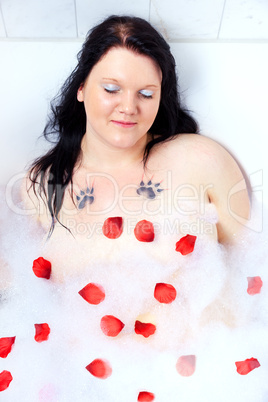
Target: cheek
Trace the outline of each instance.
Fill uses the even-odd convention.
[[[116,101],[115,97],[112,96],[114,95],[110,95],[106,96],[98,96],[96,100],[94,102],[94,107],[96,111],[97,109],[100,115],[112,113],[111,112],[115,109],[116,105]]]
[[[104,118],[111,113],[112,108],[110,102],[101,98],[96,97],[90,101],[88,100],[86,107],[86,109],[87,119],[92,123],[90,124],[95,124],[99,122]]]
[[[154,121],[158,111],[159,107],[159,103],[157,102],[155,102],[152,106],[152,104],[147,106],[146,109],[146,115],[147,119],[145,119],[152,122]]]

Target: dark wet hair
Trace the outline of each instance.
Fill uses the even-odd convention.
[[[108,50],[114,47],[123,47],[139,54],[147,55],[156,62],[162,72],[161,100],[158,112],[154,122],[149,131],[152,136],[152,140],[147,145],[144,152],[144,164],[146,164],[150,151],[155,144],[171,139],[176,135],[182,133],[197,133],[198,129],[197,124],[187,111],[182,107],[178,89],[174,58],[166,41],[148,22],[141,18],[126,16],[110,16],[90,31],[83,45],[82,49],[78,54],[78,64],[62,87],[58,96],[52,101],[51,106],[52,111],[43,133],[46,139],[56,138],[56,144],[48,153],[34,161],[30,170],[30,178],[36,195],[36,186],[39,194],[46,196],[48,208],[52,218],[51,232],[52,232],[62,205],[65,189],[72,181],[73,169],[79,158],[81,149],[81,142],[86,130],[86,116],[83,102],[77,101],[77,91],[84,82],[94,66]]]

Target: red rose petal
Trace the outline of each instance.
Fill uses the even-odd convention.
[[[138,400],[140,402],[150,402],[154,400],[155,398],[154,394],[150,392],[143,391],[139,393],[137,401]]]
[[[137,223],[134,230],[134,233],[137,239],[138,240],[142,242],[152,242],[154,239],[154,228],[152,223],[151,222],[146,220],[142,220]]]
[[[196,236],[194,236],[187,234],[187,235],[181,238],[176,244],[176,251],[181,253],[182,255],[186,255],[192,252],[194,249],[196,238]]]
[[[123,221],[122,217],[110,217],[112,218],[107,218],[104,223],[102,229],[103,233],[107,238],[114,239],[120,237],[123,231]]]
[[[100,359],[96,359],[90,363],[86,368],[92,375],[101,379],[105,379],[109,377],[112,373],[112,369],[108,361]]]
[[[253,277],[247,277],[248,283],[248,287],[247,292],[249,295],[253,295],[257,294],[261,292],[261,290],[263,283],[261,277],[257,276]]]
[[[0,373],[0,392],[6,390],[9,386],[10,382],[14,379],[13,378],[10,372],[5,370]]]
[[[3,337],[5,338],[0,338],[0,357],[2,358],[6,358],[11,351],[12,345],[14,344],[15,340],[16,337]]]
[[[34,336],[35,341],[40,342],[47,341],[50,333],[50,328],[47,323],[43,323],[41,324],[34,324],[36,333],[35,334],[35,338]]]
[[[49,279],[51,274],[51,265],[50,261],[46,260],[42,257],[39,257],[39,258],[33,261],[33,266],[32,268],[34,273],[37,277],[42,278]]]
[[[243,361],[237,362],[235,362],[237,368],[237,372],[241,375],[246,375],[250,372],[256,368],[260,367],[260,364],[258,360],[254,358],[250,358]]]
[[[175,288],[172,285],[163,283],[157,283],[155,287],[154,294],[155,299],[159,301],[160,303],[164,303],[168,304],[173,302],[176,298],[177,293]]]
[[[139,335],[142,335],[147,338],[155,333],[156,329],[156,327],[154,324],[148,323],[144,323],[140,321],[137,320],[135,323],[135,333]]]
[[[181,376],[187,377],[193,375],[195,371],[196,361],[196,356],[194,355],[184,355],[186,356],[181,356],[178,360],[176,364],[176,368],[178,372]]]
[[[108,336],[115,337],[119,334],[124,327],[125,325],[117,318],[111,315],[107,315],[103,317],[102,317],[100,325],[102,330],[104,334]]]
[[[90,283],[87,285],[82,289],[78,292],[87,302],[91,304],[96,305],[102,302],[105,298],[105,292],[102,286],[97,284],[91,283]]]

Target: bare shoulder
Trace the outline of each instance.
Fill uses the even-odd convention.
[[[178,164],[178,159],[188,166],[200,176],[205,175],[206,180],[213,179],[217,174],[221,174],[221,181],[230,179],[235,180],[243,177],[243,173],[238,163],[228,150],[223,146],[214,140],[203,135],[191,134],[180,134],[172,140],[168,141],[162,145],[161,153],[168,159],[175,171]]]
[[[214,140],[208,137],[202,135],[194,134],[180,134],[173,139],[160,145],[163,147],[163,151],[167,156],[169,158],[176,159],[178,157],[178,153],[187,153],[187,158],[194,158],[198,157],[201,162],[210,160],[211,162],[215,161],[219,162],[219,158],[223,162],[229,162],[233,159],[228,151],[224,147]]]
[[[184,176],[189,183],[196,185],[202,184],[208,187],[208,195],[209,201],[215,205],[217,209],[219,217],[219,221],[217,227],[219,241],[229,243],[234,241],[242,227],[247,225],[250,208],[249,194],[245,177],[238,163],[228,150],[217,142],[205,136],[193,134],[180,134],[173,140],[166,142],[161,151],[170,162],[171,169],[179,174],[179,170],[183,165],[184,172]]]

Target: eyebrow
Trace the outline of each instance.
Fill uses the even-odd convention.
[[[112,81],[118,84],[119,84],[119,81],[117,79],[113,78],[104,77],[101,79],[106,80]],[[145,88],[150,87],[159,88],[160,86],[153,84],[147,84],[147,85],[142,88]]]

